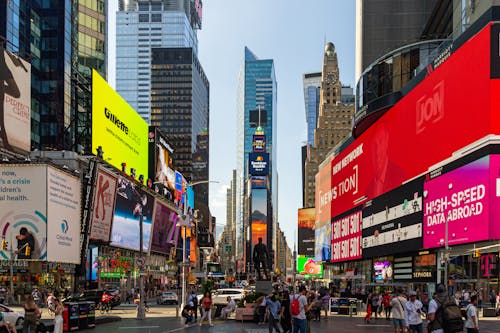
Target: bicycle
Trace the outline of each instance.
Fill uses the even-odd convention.
[[[110,303],[106,302],[106,303],[101,302],[99,306],[98,306],[100,310],[101,314],[108,313],[112,310],[111,309]]]

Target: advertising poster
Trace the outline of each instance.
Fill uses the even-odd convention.
[[[81,183],[79,178],[68,174],[52,167],[47,167],[47,219],[48,223],[47,228],[47,260],[57,262],[80,263],[81,197]]]
[[[97,177],[94,193],[92,222],[91,223],[90,239],[98,241],[109,242],[111,229],[111,225],[113,220],[114,209],[117,187],[117,178],[113,175],[102,168],[98,168]]]
[[[251,241],[252,255],[254,246],[258,243],[258,239],[262,237],[263,244],[267,244],[267,235],[268,231],[267,224],[267,190],[263,189],[253,189],[251,192]]]
[[[446,223],[448,223],[448,245],[454,245],[475,242],[489,239],[490,235],[489,214],[491,190],[489,184],[489,171],[490,159],[488,155],[464,166],[439,176],[424,183],[424,248],[432,248],[445,246],[445,233]]]
[[[175,226],[179,217],[176,212],[168,207],[166,204],[157,199],[156,198],[154,206],[154,224],[153,233],[151,237],[151,251],[166,254],[170,253],[171,248],[175,247],[177,240],[173,238],[179,233],[175,231],[180,227]]]
[[[363,228],[362,232],[363,236],[362,245],[364,258],[371,258],[375,256],[386,255],[406,252],[411,251],[417,251],[422,248],[422,238],[423,234],[422,229],[423,217],[422,206],[423,178],[418,179],[365,203],[363,209]]]
[[[327,224],[323,226],[315,229],[315,257],[316,261],[330,261],[332,258],[332,231],[331,224]]]
[[[331,217],[337,216],[366,201],[371,200],[391,190],[401,186],[404,182],[428,171],[429,167],[448,158],[465,147],[491,134],[500,134],[500,122],[495,120],[500,101],[488,96],[497,96],[499,87],[498,80],[489,80],[490,62],[486,61],[480,63],[476,60],[489,53],[491,38],[489,25],[464,44],[421,82],[360,135],[345,149],[336,155],[330,165],[322,164],[323,168],[332,169],[332,175],[329,189],[321,193],[320,198],[316,200],[316,209],[322,211],[325,204],[331,204]],[[468,95],[470,88],[464,86],[465,81],[485,98],[467,99],[456,97]]]
[[[259,153],[265,153],[266,151],[266,135],[256,134],[254,136],[253,134],[252,152]]]
[[[392,280],[394,276],[393,265],[393,257],[382,257],[378,258],[375,258],[373,262],[374,273],[374,277],[376,282],[383,282],[388,280]]]
[[[303,256],[310,257],[314,256],[315,250],[315,234],[314,230],[315,226],[315,209],[313,208],[298,209],[298,254]]]
[[[0,168],[0,227],[1,237],[8,242],[8,249],[12,246],[14,250],[22,248],[25,244],[29,244],[31,251],[30,256],[25,256],[25,252],[21,250],[18,258],[41,260],[47,260],[47,165],[2,165]],[[0,250],[0,255],[2,259],[10,259],[9,252]]]
[[[435,281],[437,270],[437,255],[434,253],[422,253],[414,257],[413,268],[413,279],[416,281]]]
[[[122,177],[118,177],[118,186],[112,228],[110,245],[139,251],[140,219],[142,214],[143,230],[143,251],[147,253],[149,248],[153,219],[154,198],[151,195],[141,190],[139,184]]]
[[[332,262],[339,262],[357,259],[361,258],[362,254],[361,238],[362,234],[362,214],[361,209],[357,211],[336,219],[332,223]]]
[[[248,168],[250,176],[251,175],[268,175],[269,173],[269,153],[249,153],[249,163]]]
[[[94,69],[92,75],[92,152],[97,155],[97,148],[101,146],[104,153],[104,159],[121,171],[122,163],[126,163],[127,173],[134,167],[138,178],[141,174],[147,179],[148,171],[148,125],[138,113],[115,91],[110,86]]]
[[[323,273],[323,265],[315,262],[314,258],[308,257],[298,257],[297,260],[297,272],[302,275],[306,277],[322,277]]]
[[[29,152],[31,147],[31,65],[22,59],[6,50],[0,44],[0,83],[4,89],[0,89],[0,147],[11,151],[24,152]]]
[[[157,128],[151,125],[149,135],[149,152],[150,156],[154,157],[153,163],[150,164],[149,178],[153,179],[154,182],[162,185],[170,191],[175,190],[175,172],[173,169],[173,157],[172,159],[173,149],[166,139],[166,136]]]

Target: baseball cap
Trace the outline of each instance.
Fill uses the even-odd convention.
[[[409,296],[416,296],[417,295],[416,291],[412,290],[409,291]]]

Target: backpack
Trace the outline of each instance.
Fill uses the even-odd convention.
[[[436,300],[438,304],[438,309],[436,313],[436,317],[444,332],[445,333],[454,333],[463,331],[464,327],[461,310],[454,300],[449,297],[447,297],[444,301]]]
[[[295,316],[299,315],[300,311],[300,305],[297,297],[294,296],[293,300],[291,304],[291,313],[294,317]]]

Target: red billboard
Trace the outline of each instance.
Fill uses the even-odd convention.
[[[326,218],[320,214],[330,208],[330,217],[334,217],[399,186],[404,182],[428,171],[430,167],[450,157],[459,150],[490,134],[500,134],[500,118],[497,111],[500,102],[493,97],[500,93],[499,80],[490,80],[490,26],[487,26],[463,45],[388,111],[348,147],[320,169],[317,178],[316,208],[319,213],[317,220]],[[323,176],[329,172],[332,174],[331,179]]]
[[[362,258],[362,244],[361,240],[362,236],[362,211],[360,210],[353,213],[335,220],[332,223],[332,262],[340,262]]]

